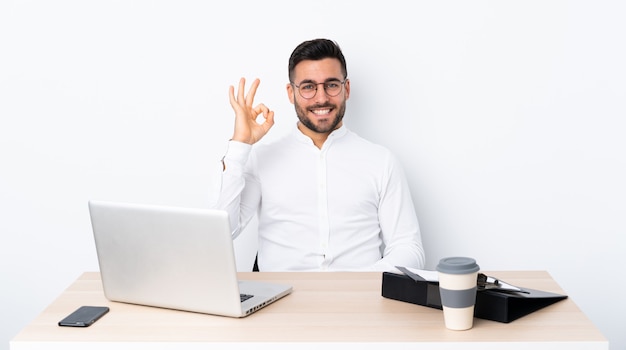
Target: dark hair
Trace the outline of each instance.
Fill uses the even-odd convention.
[[[302,61],[307,60],[320,60],[326,58],[337,58],[340,62],[344,79],[347,77],[347,68],[345,59],[339,46],[336,42],[326,39],[315,39],[313,40],[305,41],[297,46],[292,53],[289,60],[288,69],[289,80],[292,81],[295,66]]]

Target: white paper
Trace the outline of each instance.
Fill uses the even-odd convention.
[[[438,272],[436,271],[428,270],[424,270],[412,268],[405,268],[408,270],[416,274],[417,274],[423,278],[427,281],[432,282],[438,282]]]

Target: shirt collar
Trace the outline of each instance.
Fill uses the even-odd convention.
[[[327,143],[332,142],[332,140],[337,138],[342,137],[347,134],[348,130],[344,122],[341,127],[334,130],[328,137],[324,144],[326,145]],[[293,133],[298,141],[309,144],[313,145],[313,141],[307,136],[302,133],[298,128],[296,123],[294,128]]]

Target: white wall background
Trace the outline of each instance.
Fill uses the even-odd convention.
[[[393,150],[405,165],[421,224],[429,269],[443,256],[461,254],[476,257],[483,270],[546,269],[611,341],[611,349],[626,349],[626,335],[616,318],[626,312],[623,254],[626,229],[626,120],[626,20],[626,4],[619,1],[335,1],[166,1],[2,0],[0,10],[0,349],[8,349],[9,340],[85,270],[98,270],[87,210],[89,198],[197,207],[210,205],[211,166],[220,158],[232,130],[233,115],[227,99],[228,87],[242,76],[262,79],[258,100],[276,110],[277,123],[268,140],[286,133],[296,120],[285,93],[287,59],[293,48],[303,40],[326,36],[338,41],[347,57],[352,90],[345,122],[354,131]],[[250,257],[241,255],[241,270],[249,269]],[[238,249],[254,243],[237,241]]]

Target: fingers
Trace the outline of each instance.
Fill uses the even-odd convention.
[[[274,122],[274,112],[269,109],[268,107],[263,104],[259,104],[255,109],[256,114],[258,115],[262,114],[264,120],[263,124],[266,130],[269,130],[270,127],[273,126]]]
[[[269,108],[263,104],[262,103],[258,105],[253,109],[255,113],[255,115],[258,115],[263,114],[264,118],[270,111]]]
[[[229,88],[229,100],[231,105],[235,110],[238,106],[237,101],[234,94],[234,87],[231,85]]]
[[[240,104],[244,102],[242,101],[245,101],[244,93],[245,87],[245,78],[241,78],[239,82],[238,92],[238,96],[237,100]]]
[[[260,83],[260,81],[258,78],[254,80],[246,97],[246,105],[250,106],[251,107],[253,103],[255,94]],[[242,86],[240,82],[240,89],[243,90],[243,84]]]
[[[236,116],[256,121],[256,118],[261,114],[265,120],[262,124],[264,129],[267,131],[274,123],[274,112],[269,109],[268,107],[261,103],[255,107],[252,106],[256,92],[260,83],[260,79],[255,79],[252,84],[247,94],[245,94],[245,78],[241,77],[239,83],[236,95],[232,84],[229,88],[229,97],[230,103],[236,114]]]
[[[252,106],[257,89],[260,83],[260,79],[256,78],[253,82],[247,95],[245,95],[245,78],[242,77],[239,82],[237,96],[235,99],[234,88],[232,85],[229,88],[229,95],[231,103],[235,102],[241,105],[246,105],[251,108]]]
[[[229,99],[232,107],[235,108],[239,107],[241,101],[245,101],[244,91],[245,87],[245,78],[241,78],[239,82],[237,93],[237,97],[235,97],[234,86],[229,86]]]
[[[266,131],[274,125],[274,112],[269,110],[267,114],[264,114],[265,122],[262,124],[265,124],[266,128]]]

